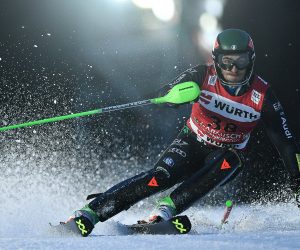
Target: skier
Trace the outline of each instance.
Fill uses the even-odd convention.
[[[269,84],[253,72],[255,54],[253,42],[249,34],[242,30],[236,29],[226,29],[217,36],[212,52],[213,64],[199,65],[189,69],[163,88],[161,92],[165,95],[175,84],[191,81],[196,82],[201,90],[201,94],[193,105],[190,117],[180,133],[165,151],[152,169],[121,182],[103,193],[94,196],[92,201],[81,209],[77,211],[63,224],[68,225],[77,223],[77,231],[83,236],[87,236],[98,222],[103,222],[141,200],[154,194],[172,187],[176,184],[181,183],[170,195],[159,200],[158,204],[147,220],[142,223],[155,223],[169,219],[187,209],[196,201],[218,186],[226,183],[231,180],[242,170],[248,141],[251,133],[261,119],[264,124],[269,137],[277,149],[290,175],[291,187],[297,197],[296,202],[300,206],[300,153],[289,126],[281,104],[273,93]]]

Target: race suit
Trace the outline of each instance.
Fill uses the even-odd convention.
[[[104,221],[116,214],[128,208],[137,202],[158,192],[168,189],[176,184],[181,183],[176,189],[171,192],[170,196],[176,208],[176,212],[180,213],[188,208],[196,201],[218,186],[228,182],[239,173],[242,168],[244,159],[243,153],[246,149],[251,133],[260,120],[264,123],[268,136],[277,149],[291,177],[291,187],[296,192],[300,186],[300,173],[299,169],[300,161],[299,150],[287,122],[282,106],[273,93],[269,84],[257,75],[253,75],[246,90],[240,95],[236,96],[230,95],[221,83],[217,76],[213,65],[199,65],[187,70],[162,89],[166,93],[175,85],[183,82],[192,81],[198,84],[201,90],[201,94],[192,107],[191,115],[183,129],[158,160],[153,169],[135,176],[116,185],[90,202],[88,206],[97,213],[100,221]]]

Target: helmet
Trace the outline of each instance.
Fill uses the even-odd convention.
[[[236,86],[242,86],[248,84],[248,83],[253,71],[254,62],[255,58],[255,54],[253,42],[249,34],[243,30],[237,29],[227,29],[220,33],[219,33],[215,41],[214,46],[212,52],[212,56],[217,74],[223,85],[231,86],[224,78],[221,72],[221,67],[219,59],[221,55],[228,54],[235,54],[246,53],[247,57],[247,64],[245,64],[246,72],[245,77],[241,82],[236,84]],[[240,70],[242,66],[240,67],[236,65]],[[231,64],[231,69],[233,66]]]

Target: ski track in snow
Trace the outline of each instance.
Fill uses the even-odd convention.
[[[0,230],[0,249],[115,249],[131,250],[135,248],[151,250],[166,249],[277,249],[300,249],[300,211],[294,204],[284,203],[273,205],[238,205],[234,207],[229,218],[229,223],[220,229],[220,221],[224,212],[224,207],[196,206],[184,212],[190,217],[192,224],[192,232],[187,235],[119,235],[115,226],[117,221],[130,224],[146,216],[149,212],[150,205],[145,202],[141,202],[128,210],[103,223],[98,223],[91,236],[87,238],[75,237],[61,237],[50,232],[49,222],[57,223],[61,220],[66,220],[71,213],[85,204],[83,194],[87,195],[88,191],[80,190],[80,192],[68,182],[66,175],[49,175],[42,171],[29,173],[22,168],[10,170],[1,166],[0,187],[1,187],[0,200],[1,225]]]

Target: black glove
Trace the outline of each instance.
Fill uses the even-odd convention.
[[[300,208],[300,177],[296,178],[292,178],[291,180],[292,182],[291,184],[291,188],[294,193],[295,202],[298,207]]]
[[[294,192],[295,201],[298,207],[300,208],[300,177],[296,178],[293,181],[292,189]],[[298,166],[298,169],[300,169],[300,154],[298,153],[296,153],[296,158]],[[299,143],[298,144],[299,146]]]

